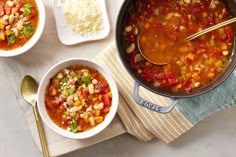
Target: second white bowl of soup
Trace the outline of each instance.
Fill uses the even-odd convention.
[[[118,105],[118,92],[116,84],[110,73],[106,69],[95,63],[86,59],[70,59],[61,62],[52,67],[43,77],[40,83],[38,93],[38,105],[40,114],[44,122],[54,131],[60,135],[75,139],[84,139],[95,135],[100,132],[110,124],[116,113]]]
[[[0,57],[9,57],[19,55],[27,51],[33,47],[38,41],[42,34],[45,24],[45,8],[42,0],[8,0],[0,3],[0,12],[1,16],[0,17]]]

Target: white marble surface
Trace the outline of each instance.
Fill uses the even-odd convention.
[[[62,157],[127,157],[131,156],[140,157],[158,157],[164,156],[168,157],[172,156],[179,157],[183,157],[187,156],[194,157],[207,157],[211,156],[218,157],[236,157],[236,151],[235,147],[236,139],[236,125],[235,121],[236,117],[236,107],[234,107],[229,109],[216,113],[205,119],[188,132],[170,144],[165,144],[158,140],[153,140],[149,142],[141,142],[131,136],[126,134],[80,150],[65,155]],[[0,58],[0,108],[1,106],[0,115],[0,157],[42,157],[42,155],[35,145],[23,117],[23,114],[18,105],[17,99],[7,78],[6,72],[4,71]],[[114,39],[114,34],[116,18],[118,11],[122,1],[118,0],[112,1],[106,0],[107,4],[108,12],[111,24],[111,33],[106,40],[98,42],[96,46],[85,49],[89,51],[95,50],[101,50]],[[51,11],[47,0],[43,0],[47,5],[47,11]],[[92,42],[87,45],[92,45]],[[82,46],[86,47],[84,43]],[[80,55],[84,57],[84,54]]]

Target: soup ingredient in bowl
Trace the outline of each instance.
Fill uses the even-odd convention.
[[[49,115],[52,120],[60,127],[69,131],[76,133],[85,131],[90,129],[103,122],[106,116],[110,110],[112,99],[112,93],[110,89],[109,85],[105,78],[97,71],[91,68],[79,65],[75,65],[63,69],[56,74],[53,78],[51,78],[46,90],[45,99],[45,104]]]
[[[0,49],[8,50],[15,49],[15,48],[23,46],[31,37],[34,33],[38,23],[38,10],[36,4],[34,0],[0,0]]]
[[[234,37],[233,28],[231,25],[227,25],[204,35],[189,42],[185,40],[188,36],[208,27],[224,21],[230,18],[230,14],[222,1],[214,0],[214,8],[209,0],[188,1],[182,0],[165,1],[159,0],[137,0],[129,12],[124,29],[124,44],[126,47],[126,54],[132,67],[139,77],[146,82],[163,91],[178,93],[187,93],[196,89],[206,86],[220,74],[228,63],[232,50]],[[165,57],[166,60],[172,60],[169,64],[161,66],[155,65],[144,59],[140,60],[135,59],[140,53],[136,46],[138,36],[140,39],[140,46],[143,51],[143,53],[155,62],[161,60]]]
[[[82,35],[95,35],[99,33],[104,27],[103,25],[102,12],[96,1],[92,0],[67,0],[69,1],[65,1],[65,5],[64,12],[65,21],[72,26],[72,29],[73,31]]]

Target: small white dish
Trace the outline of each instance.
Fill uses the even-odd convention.
[[[94,1],[100,8],[102,12],[103,28],[98,34],[91,35],[85,36],[86,35],[81,35],[78,33],[73,31],[71,26],[65,21],[64,14],[64,1],[66,0],[53,0],[52,5],[53,10],[55,19],[58,37],[62,44],[63,43],[65,45],[72,45],[88,41],[103,39],[108,36],[108,35],[110,31],[110,25],[107,13],[105,0],[94,0]]]

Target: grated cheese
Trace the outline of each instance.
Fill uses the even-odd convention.
[[[101,10],[94,0],[66,0],[65,3],[64,13],[65,21],[72,26],[72,30],[82,35],[95,35],[99,33],[103,28],[102,16],[102,12]]]

